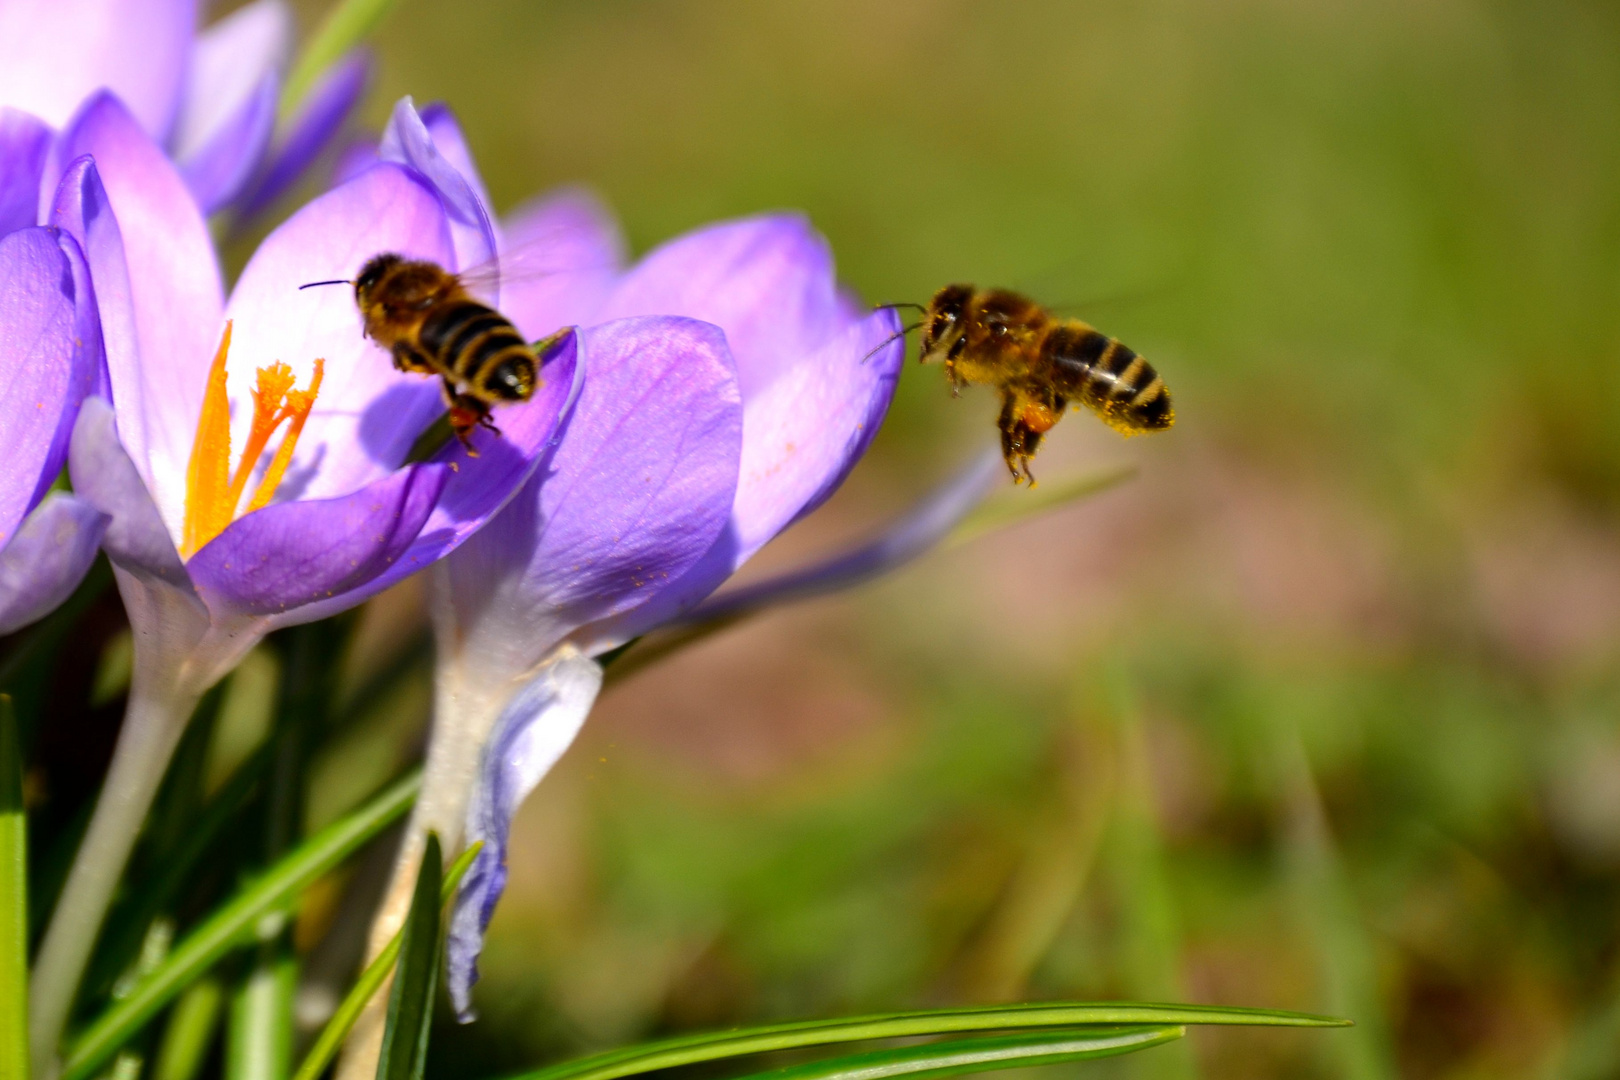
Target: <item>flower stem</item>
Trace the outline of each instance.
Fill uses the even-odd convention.
[[[460,850],[468,806],[486,742],[514,686],[468,673],[451,653],[451,659],[441,659],[436,674],[435,714],[424,770],[422,789],[397,855],[392,878],[372,922],[366,959],[373,962],[402,931],[429,831],[439,834],[447,853]],[[387,1009],[387,994],[375,996],[353,1025],[334,1080],[368,1080],[376,1074]]]
[[[201,693],[173,679],[155,678],[138,665],[112,763],[87,830],[44,937],[31,982],[30,1048],[35,1080],[52,1080],[57,1070],[57,1048],[108,907],[172,755]]]
[[[23,767],[15,716],[10,695],[0,694],[0,1080],[28,1080],[28,1065],[26,1031],[27,1004],[26,965],[27,941],[26,820],[23,796]]]

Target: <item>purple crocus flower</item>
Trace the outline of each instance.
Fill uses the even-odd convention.
[[[410,166],[384,161],[301,209],[263,241],[227,300],[205,219],[179,171],[116,96],[95,95],[60,137],[67,168],[52,208],[52,221],[84,250],[96,287],[112,404],[93,397],[81,408],[68,455],[77,495],[110,519],[104,540],[135,635],[135,666],[127,713],[111,772],[35,965],[32,1024],[35,1059],[47,1065],[100,920],[161,774],[196,699],[270,630],[342,611],[455,549],[511,499],[538,465],[578,392],[577,376],[586,355],[613,364],[620,341],[570,334],[550,357],[533,399],[497,413],[502,434],[476,433],[477,458],[454,442],[425,463],[404,463],[415,438],[444,410],[435,382],[396,370],[386,352],[363,339],[351,294],[345,289],[298,290],[303,282],[349,274],[377,251],[395,251],[458,267],[451,217],[432,183]],[[712,342],[673,326],[661,332],[670,349],[704,357]]]
[[[903,354],[894,313],[868,311],[838,287],[827,243],[799,215],[775,214],[710,226],[670,242],[624,271],[617,228],[587,195],[568,193],[520,209],[496,232],[503,255],[502,309],[531,338],[573,324],[627,343],[617,364],[590,362],[576,407],[541,469],[507,509],[436,572],[439,659],[435,732],[398,879],[373,928],[372,948],[381,948],[401,923],[416,845],[430,828],[453,845],[462,835],[485,844],[460,891],[451,929],[449,986],[459,1011],[466,1017],[482,933],[504,884],[506,832],[520,802],[571,742],[601,686],[601,667],[591,658],[670,620],[710,594],[777,533],[828,498],[863,453],[887,410]],[[462,215],[470,236],[484,218],[482,188],[453,119],[441,108],[395,117],[380,143],[382,157],[411,152],[449,167],[431,173],[450,203],[471,196],[479,204]],[[680,316],[715,326],[715,366],[695,366],[652,336],[639,337],[624,320]]]
[[[285,190],[331,140],[364,90],[366,67],[363,57],[351,56],[331,66],[277,136],[277,105],[292,38],[293,20],[284,0],[254,0],[199,32],[197,0],[0,0],[0,106],[10,113],[26,113],[50,129],[61,129],[91,95],[104,90],[118,95],[147,134],[169,150],[196,199],[208,213],[235,205],[245,212],[257,212]],[[57,178],[46,176],[44,190],[47,199]]]

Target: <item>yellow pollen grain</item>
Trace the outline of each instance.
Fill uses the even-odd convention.
[[[324,358],[316,358],[310,386],[305,391],[289,390],[286,394],[286,400],[277,421],[284,418],[290,420],[289,428],[248,507],[248,513],[261,508],[270,501],[290,464],[297,443],[318,394],[324,375]]]

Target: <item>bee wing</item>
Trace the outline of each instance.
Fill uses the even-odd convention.
[[[559,229],[554,232],[529,237],[522,243],[506,249],[497,256],[459,271],[457,277],[462,286],[481,299],[494,302],[503,286],[539,280],[555,276],[618,269],[614,262],[582,263],[569,245],[563,243],[569,236],[568,230]]]

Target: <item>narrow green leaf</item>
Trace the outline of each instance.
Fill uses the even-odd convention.
[[[1179,1039],[1186,1033],[1183,1026],[1152,1026],[1085,1029],[946,1041],[879,1050],[794,1065],[747,1076],[742,1080],[886,1080],[893,1077],[930,1078],[1054,1064],[1126,1054]]]
[[[1223,1007],[1126,1003],[1045,1003],[987,1008],[960,1008],[871,1015],[833,1020],[793,1022],[685,1036],[613,1050],[531,1072],[513,1080],[611,1080],[661,1069],[766,1052],[867,1040],[972,1032],[1134,1025],[1179,1026],[1198,1024],[1309,1027],[1343,1027],[1348,1020],[1290,1012]]]
[[[172,1011],[156,1061],[153,1080],[193,1080],[201,1068],[216,1028],[224,995],[221,984],[215,979],[204,979],[195,983],[182,995]]]
[[[377,1080],[422,1080],[434,1001],[438,983],[440,940],[441,847],[436,833],[428,833],[412,902],[403,928],[400,957],[392,987],[381,1051],[376,1072]]]
[[[1137,471],[1134,464],[1107,468],[1036,485],[1033,489],[1021,489],[1005,492],[987,499],[972,511],[945,539],[944,547],[951,548],[1093,494],[1099,493],[1130,479]]]
[[[10,695],[0,694],[0,1080],[28,1080],[27,996],[27,850],[26,817],[23,794],[23,764],[15,712]]]
[[[390,786],[362,807],[316,834],[260,876],[185,938],[156,970],[134,987],[129,996],[107,1008],[71,1045],[62,1073],[62,1080],[84,1080],[106,1061],[157,1012],[182,990],[208,970],[218,959],[249,936],[260,918],[284,905],[410,809],[420,786],[420,773],[413,773]]]
[[[393,969],[400,949],[403,936],[403,927],[364,970],[321,1032],[292,1080],[315,1080],[334,1057],[357,1019]],[[448,903],[483,844],[480,840],[462,853],[446,872],[440,895],[441,904]]]
[[[295,110],[328,67],[374,32],[397,0],[340,0],[305,47],[287,80],[280,103],[280,113],[284,118]]]
[[[296,958],[277,941],[262,946],[262,955],[236,990],[233,998],[225,1059],[225,1080],[282,1080],[290,1072],[293,1043],[293,1000],[296,990],[298,967]]]

